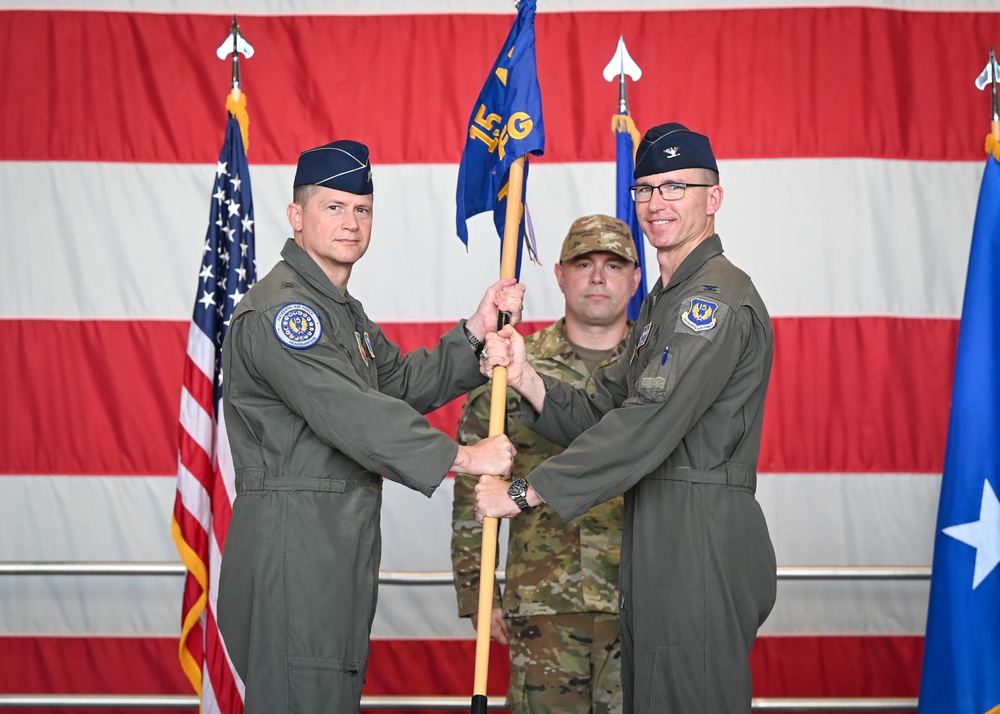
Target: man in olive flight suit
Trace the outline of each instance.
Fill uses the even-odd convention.
[[[558,712],[589,712],[593,714],[620,714],[622,708],[617,588],[623,515],[621,495],[594,507],[571,523],[562,523],[551,509],[543,505],[510,523],[502,607],[498,587],[491,619],[491,638],[510,646],[510,679],[507,702],[514,714],[554,714]],[[564,241],[554,274],[565,299],[565,316],[524,340],[532,366],[539,372],[581,388],[594,389],[593,374],[623,356],[631,323],[627,319],[628,304],[642,277],[633,238],[627,223],[607,215],[591,215],[574,220]],[[456,473],[454,488],[452,556],[460,616],[471,616],[476,623],[481,565],[482,527],[475,521],[473,491],[478,478]],[[522,479],[545,460],[564,449],[521,425],[517,393],[508,389],[506,432],[517,449],[512,476]],[[488,435],[491,394],[488,385],[470,392],[459,423],[458,442],[472,444]]]
[[[563,519],[572,519],[618,494],[625,493],[625,518],[620,571],[624,712],[667,714],[750,714],[752,693],[749,653],[758,629],[774,606],[777,567],[765,520],[754,495],[765,399],[773,353],[773,333],[768,313],[749,277],[726,259],[713,222],[724,196],[709,139],[674,122],[649,129],[638,148],[633,191],[642,230],[657,253],[660,277],[648,295],[628,341],[628,357],[597,375],[597,391],[592,394],[537,373],[527,361],[522,338],[510,327],[487,337],[487,373],[496,365],[508,366],[508,384],[522,396],[522,419],[543,436],[570,448],[536,468],[524,481],[482,477],[476,488],[477,514],[504,518],[546,501]]]
[[[445,334],[433,352],[422,349],[403,356],[346,289],[353,266],[364,254],[371,238],[373,187],[367,147],[354,141],[337,141],[300,154],[287,216],[295,236],[284,245],[281,261],[243,297],[235,313],[223,349],[225,418],[235,466],[237,492],[221,570],[217,618],[231,659],[244,682],[246,714],[359,712],[376,601],[381,544],[379,520],[383,476],[429,496],[451,469],[480,474],[508,474],[515,450],[503,435],[470,446],[460,446],[421,416],[483,382],[477,355],[488,327],[495,328],[498,309],[519,321],[524,288],[511,279],[491,285],[474,315]]]

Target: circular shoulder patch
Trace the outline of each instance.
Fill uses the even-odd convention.
[[[317,343],[322,333],[322,326],[316,313],[312,308],[300,303],[294,303],[284,306],[277,314],[274,321],[274,331],[280,341],[291,348],[300,349],[307,348]]]

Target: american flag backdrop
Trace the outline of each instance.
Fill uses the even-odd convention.
[[[201,699],[203,712],[242,712],[242,685],[226,655],[215,617],[220,565],[235,496],[234,471],[222,410],[223,380],[221,350],[235,307],[255,281],[254,218],[250,177],[239,116],[248,124],[245,93],[237,100],[230,96],[225,139],[216,169],[197,292],[184,362],[180,412],[178,481],[171,532],[187,571],[181,607],[180,663]]]
[[[427,344],[472,310],[498,274],[499,242],[490,215],[470,218],[468,250],[455,235],[455,187],[470,111],[514,18],[510,0],[222,0],[211,7],[195,0],[0,0],[0,492],[0,561],[179,561],[170,526],[179,485],[177,442],[195,288],[215,179],[230,66],[214,56],[236,13],[256,52],[242,67],[242,83],[252,99],[253,233],[260,275],[269,271],[290,231],[285,217],[297,153],[340,137],[370,145],[376,198],[371,249],[352,274],[350,291],[405,349]],[[545,155],[533,158],[527,196],[542,266],[524,263],[528,327],[543,326],[563,313],[551,267],[570,222],[585,213],[615,213],[615,138],[609,127],[618,87],[601,76],[621,35],[644,76],[629,86],[629,109],[641,133],[657,122],[680,121],[712,138],[726,195],[716,223],[729,257],[752,276],[774,319],[777,348],[765,419],[759,492],[781,565],[931,565],[962,298],[989,123],[989,97],[973,85],[1000,33],[996,0],[772,0],[539,0],[535,24],[537,70],[545,115]],[[194,693],[177,655],[187,586],[182,577],[2,576],[0,590],[0,693]],[[929,591],[927,581],[786,581],[752,654],[756,696],[917,696]],[[451,586],[387,585],[381,589],[366,694],[471,694],[474,629],[457,618]],[[448,571],[451,479],[430,500],[387,483],[383,509],[383,571]],[[218,403],[204,376],[192,393],[205,422]],[[504,691],[504,652],[493,650],[490,694]],[[459,402],[433,414],[433,424],[454,434]]]

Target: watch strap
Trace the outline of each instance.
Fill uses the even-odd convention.
[[[518,506],[522,512],[528,512],[532,510],[532,507],[528,504],[526,496],[527,486],[527,482],[522,479],[518,480],[523,482],[523,490],[512,493],[510,489],[508,489],[508,494]]]
[[[477,358],[481,358],[481,356],[485,347],[485,342],[476,337],[469,329],[465,323],[463,323],[463,329],[467,340],[472,347]]]

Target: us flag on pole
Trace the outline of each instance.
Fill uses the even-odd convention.
[[[253,215],[251,185],[240,121],[246,127],[245,94],[237,101],[230,97],[226,137],[215,172],[210,213],[184,367],[178,437],[179,449],[178,478],[172,525],[173,537],[187,570],[181,613],[180,661],[201,701],[201,712],[241,713],[243,709],[243,686],[226,653],[216,621],[218,576],[235,494],[233,465],[223,417],[222,345],[235,307],[255,281]]]

